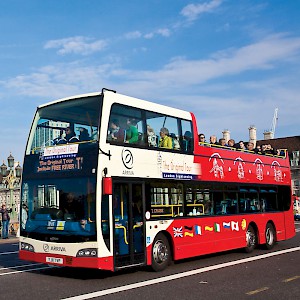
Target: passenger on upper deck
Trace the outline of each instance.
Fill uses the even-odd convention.
[[[61,129],[60,132],[59,138],[58,136],[57,138],[53,140],[53,144],[56,145],[66,144],[67,142],[67,140],[65,138],[65,134],[63,129]]]
[[[66,139],[68,143],[74,143],[79,142],[79,140],[75,133],[73,127],[74,129],[74,127],[70,125],[70,126],[65,129],[66,133]]]
[[[121,129],[119,125],[119,121],[116,119],[114,119],[110,121],[109,126],[109,131],[107,139],[109,140],[121,142],[124,142],[124,130]]]
[[[262,154],[261,146],[260,145],[256,145],[255,150],[254,149],[255,153],[260,154]]]
[[[235,140],[234,139],[230,139],[229,141],[228,139],[228,146],[232,148],[235,148]]]
[[[217,145],[217,139],[216,135],[211,135],[210,138],[210,144],[213,145]]]
[[[172,140],[172,148],[175,150],[180,150],[180,144],[177,137],[175,133],[170,133],[169,136]]]
[[[201,132],[198,136],[199,140],[199,143],[203,144],[204,142],[205,144],[205,135],[202,133]]]
[[[153,128],[149,125],[147,125],[147,129],[148,143],[150,147],[155,147],[157,146],[157,142],[156,135]]]
[[[247,145],[247,150],[250,151],[254,152],[254,143],[252,142],[248,142]]]
[[[228,147],[228,144],[227,144],[225,139],[224,138],[220,138],[219,141],[219,145],[223,147]]]
[[[172,138],[168,136],[169,134],[169,130],[166,128],[164,127],[160,129],[160,134],[159,147],[162,148],[172,149]]]
[[[80,127],[79,130],[80,131],[79,138],[80,141],[89,141],[90,139],[90,137],[87,129],[83,127]]]
[[[136,124],[137,126],[137,121],[134,119],[129,119],[128,117],[127,122],[127,126],[128,128],[126,130],[126,143],[137,143],[138,141],[138,130]]]
[[[192,144],[193,140],[192,137],[192,133],[190,131],[186,131],[184,134],[183,141],[184,148],[183,150],[187,152],[191,152],[192,148]]]
[[[246,150],[246,149],[245,145],[243,141],[239,141],[239,142],[236,146],[238,147],[235,147],[239,150]]]
[[[262,145],[262,152],[263,154],[267,154],[276,155],[277,153],[277,151],[269,144],[265,144],[267,145]]]

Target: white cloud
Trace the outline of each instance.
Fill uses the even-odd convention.
[[[132,31],[134,32],[129,32],[125,34],[125,39],[137,39],[141,37],[142,35],[140,31]]]
[[[166,28],[161,28],[163,29],[159,29],[157,30],[157,34],[158,34],[164,37],[169,37],[171,34],[170,30]]]
[[[77,37],[73,37],[55,40],[51,40],[46,43],[44,47],[45,49],[49,49],[53,48],[55,49],[59,49],[57,53],[61,55],[63,55],[71,53],[77,54],[86,55],[103,50],[107,45],[107,41],[103,40],[96,40],[89,38],[81,36],[75,36]]]
[[[160,29],[149,32],[145,34],[143,34],[139,31],[134,31],[127,33],[124,35],[125,39],[129,40],[134,39],[144,38],[145,39],[151,39],[157,36],[168,37],[172,34],[171,33],[170,29],[166,28],[160,28]]]
[[[159,70],[153,71],[141,71],[140,74],[134,73],[133,77],[142,78],[151,82],[155,82],[160,85],[174,84],[184,86],[188,86],[203,83],[223,76],[239,74],[249,70],[261,70],[273,68],[277,63],[292,59],[295,54],[299,55],[300,49],[300,38],[286,37],[278,35],[274,35],[256,43],[251,44],[238,49],[231,49],[214,54],[209,59],[203,60],[188,60],[182,57],[174,59]]]
[[[184,7],[181,12],[182,15],[187,18],[188,21],[193,21],[197,19],[200,14],[211,12],[222,4],[222,0],[212,0],[212,1],[199,4],[190,4]]]
[[[144,35],[144,38],[147,39],[152,39],[154,37],[154,33],[152,32],[150,33],[148,33]]]
[[[289,37],[282,35],[273,35],[255,43],[236,49],[230,49],[214,53],[210,58],[203,60],[189,60],[183,57],[174,58],[168,63],[157,70],[147,70],[133,71],[120,68],[119,61],[111,61],[110,63],[94,66],[83,66],[79,63],[65,64],[61,65],[44,67],[29,75],[21,75],[1,83],[5,87],[19,92],[23,94],[34,95],[43,95],[45,92],[54,91],[58,93],[62,90],[67,92],[79,88],[85,89],[89,87],[98,86],[100,82],[106,81],[111,82],[110,86],[116,81],[130,82],[133,84],[142,84],[143,90],[148,86],[150,90],[156,87],[163,88],[167,88],[173,86],[183,89],[206,83],[224,76],[242,74],[247,71],[252,70],[264,70],[275,68],[278,63],[289,62],[295,59],[295,55],[300,53],[300,38]]]

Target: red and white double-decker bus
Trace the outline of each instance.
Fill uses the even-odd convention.
[[[38,107],[30,131],[25,153],[22,181],[20,248],[19,254],[21,259],[62,266],[95,268],[114,271],[122,268],[149,264],[156,271],[166,268],[170,261],[243,247],[249,253],[259,244],[271,249],[276,242],[291,238],[295,235],[289,162],[286,152],[281,156],[259,155],[250,152],[212,146],[208,144],[199,144],[196,120],[192,113],[119,94],[103,88],[102,92],[61,99]]]

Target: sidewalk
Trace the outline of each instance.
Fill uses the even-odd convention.
[[[0,244],[3,243],[14,243],[19,242],[19,230],[18,232],[19,224],[15,222],[13,223],[12,223],[9,229],[8,235],[8,239],[2,239],[2,229],[0,225]],[[14,228],[11,228],[12,227]]]
[[[2,239],[1,235],[0,238],[0,244],[9,243],[17,243],[19,242],[19,238],[17,237],[15,236],[17,235],[10,235],[9,234],[8,239]]]

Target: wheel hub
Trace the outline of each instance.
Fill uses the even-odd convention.
[[[166,246],[160,241],[157,241],[154,246],[153,249],[153,256],[155,260],[157,263],[161,263],[167,260],[168,255],[168,251]]]

